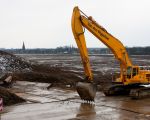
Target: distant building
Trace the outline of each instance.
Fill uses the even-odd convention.
[[[25,45],[23,41],[22,49],[24,52],[25,48],[26,50]]]

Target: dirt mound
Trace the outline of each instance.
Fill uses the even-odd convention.
[[[31,70],[31,66],[30,63],[25,60],[24,59],[9,53],[2,51],[0,51],[0,72],[7,72],[22,71],[27,71]]]
[[[22,98],[18,96],[13,93],[12,93],[8,90],[2,87],[0,87],[0,97],[3,98],[3,104],[6,105],[10,105],[18,103],[24,102],[26,101]]]
[[[38,82],[47,83],[51,83],[51,86],[53,83],[53,86],[58,87],[63,87],[67,85],[70,85],[70,87],[74,88],[76,83],[76,82],[81,81],[83,80],[75,73],[69,71],[65,71],[60,68],[54,67],[48,67],[44,65],[39,65],[36,67],[37,66],[32,67],[32,71],[26,72],[17,72],[13,73],[13,79],[19,81],[23,81]]]
[[[20,72],[31,71],[32,67],[31,69],[31,64],[25,60],[12,54],[2,51],[0,51],[0,81],[2,81],[6,79],[10,74],[11,73],[15,72],[20,71]],[[13,93],[12,93],[8,90],[6,88],[0,87],[0,97],[4,99],[3,100],[4,105],[10,105],[22,102],[26,101],[25,100],[21,98]],[[0,85],[4,86],[3,84]]]
[[[23,81],[38,82],[47,83],[51,83],[49,87],[55,87],[68,88],[69,85],[69,87],[74,89],[76,85],[77,82],[81,81],[85,81],[84,79],[79,76],[83,76],[84,78],[84,75],[74,72],[65,70],[68,68],[62,68],[64,69],[57,67],[52,67],[42,64],[44,65],[31,65],[32,71],[19,72],[15,72],[12,74],[13,80],[14,81]],[[99,74],[94,77],[94,81],[99,85],[101,85],[105,83],[110,83],[112,80],[112,75],[108,73],[106,74],[99,73]]]
[[[107,73],[103,74],[99,72],[99,74],[94,76],[94,80],[97,84],[110,83],[114,80],[112,79],[114,79],[117,77],[119,77],[119,76],[117,73],[114,77],[114,78],[113,77],[113,75],[109,73]]]

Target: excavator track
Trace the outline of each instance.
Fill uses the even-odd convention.
[[[123,95],[128,95],[133,99],[137,99],[146,98],[150,97],[150,87],[147,87],[140,85],[135,84],[131,85],[115,84],[114,85],[110,85],[106,87],[105,87],[103,91],[106,96],[110,96]]]
[[[145,87],[143,86],[135,89],[131,89],[130,93],[130,97],[133,99],[137,99],[146,98],[150,97],[150,87]]]
[[[130,93],[130,89],[126,89],[128,88],[122,84],[112,84],[114,85],[109,85],[103,89],[103,91],[106,97],[107,96],[111,96],[122,95],[126,95]]]

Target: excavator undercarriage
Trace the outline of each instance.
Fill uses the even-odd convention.
[[[113,84],[108,86],[103,89],[103,91],[106,96],[110,96],[123,95],[128,95],[133,99],[139,99],[143,98],[150,97],[150,87],[147,85],[144,86],[139,84],[125,85],[121,84],[117,84],[113,83]]]
[[[115,84],[108,86],[103,89],[103,91],[106,96],[110,96],[123,95],[127,95],[131,97],[133,99],[139,99],[143,98],[150,97],[150,87],[147,85],[143,85],[145,86],[138,84],[127,85],[119,84]]]
[[[140,86],[136,88],[130,90],[130,94],[131,98],[136,99],[146,98],[150,97],[150,87],[148,86]]]

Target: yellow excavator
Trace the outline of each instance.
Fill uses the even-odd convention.
[[[120,77],[115,80],[112,84],[112,85],[106,87],[103,91],[106,96],[121,94],[125,93],[129,93],[131,97],[136,98],[138,98],[146,96],[150,96],[150,88],[145,86],[150,84],[150,71],[142,69],[138,66],[133,65],[123,44],[116,38],[109,33],[108,34],[107,30],[97,23],[91,16],[89,17],[84,13],[77,7],[75,7],[73,11],[72,18],[72,28],[73,34],[79,50],[83,65],[86,78],[85,82],[78,82],[76,86],[77,91],[81,99],[89,101],[94,101],[94,100],[96,93],[96,86],[93,79],[93,75],[90,67],[90,63],[84,34],[85,30],[85,28],[90,32],[103,43],[111,50],[117,60],[119,61],[120,65]]]

